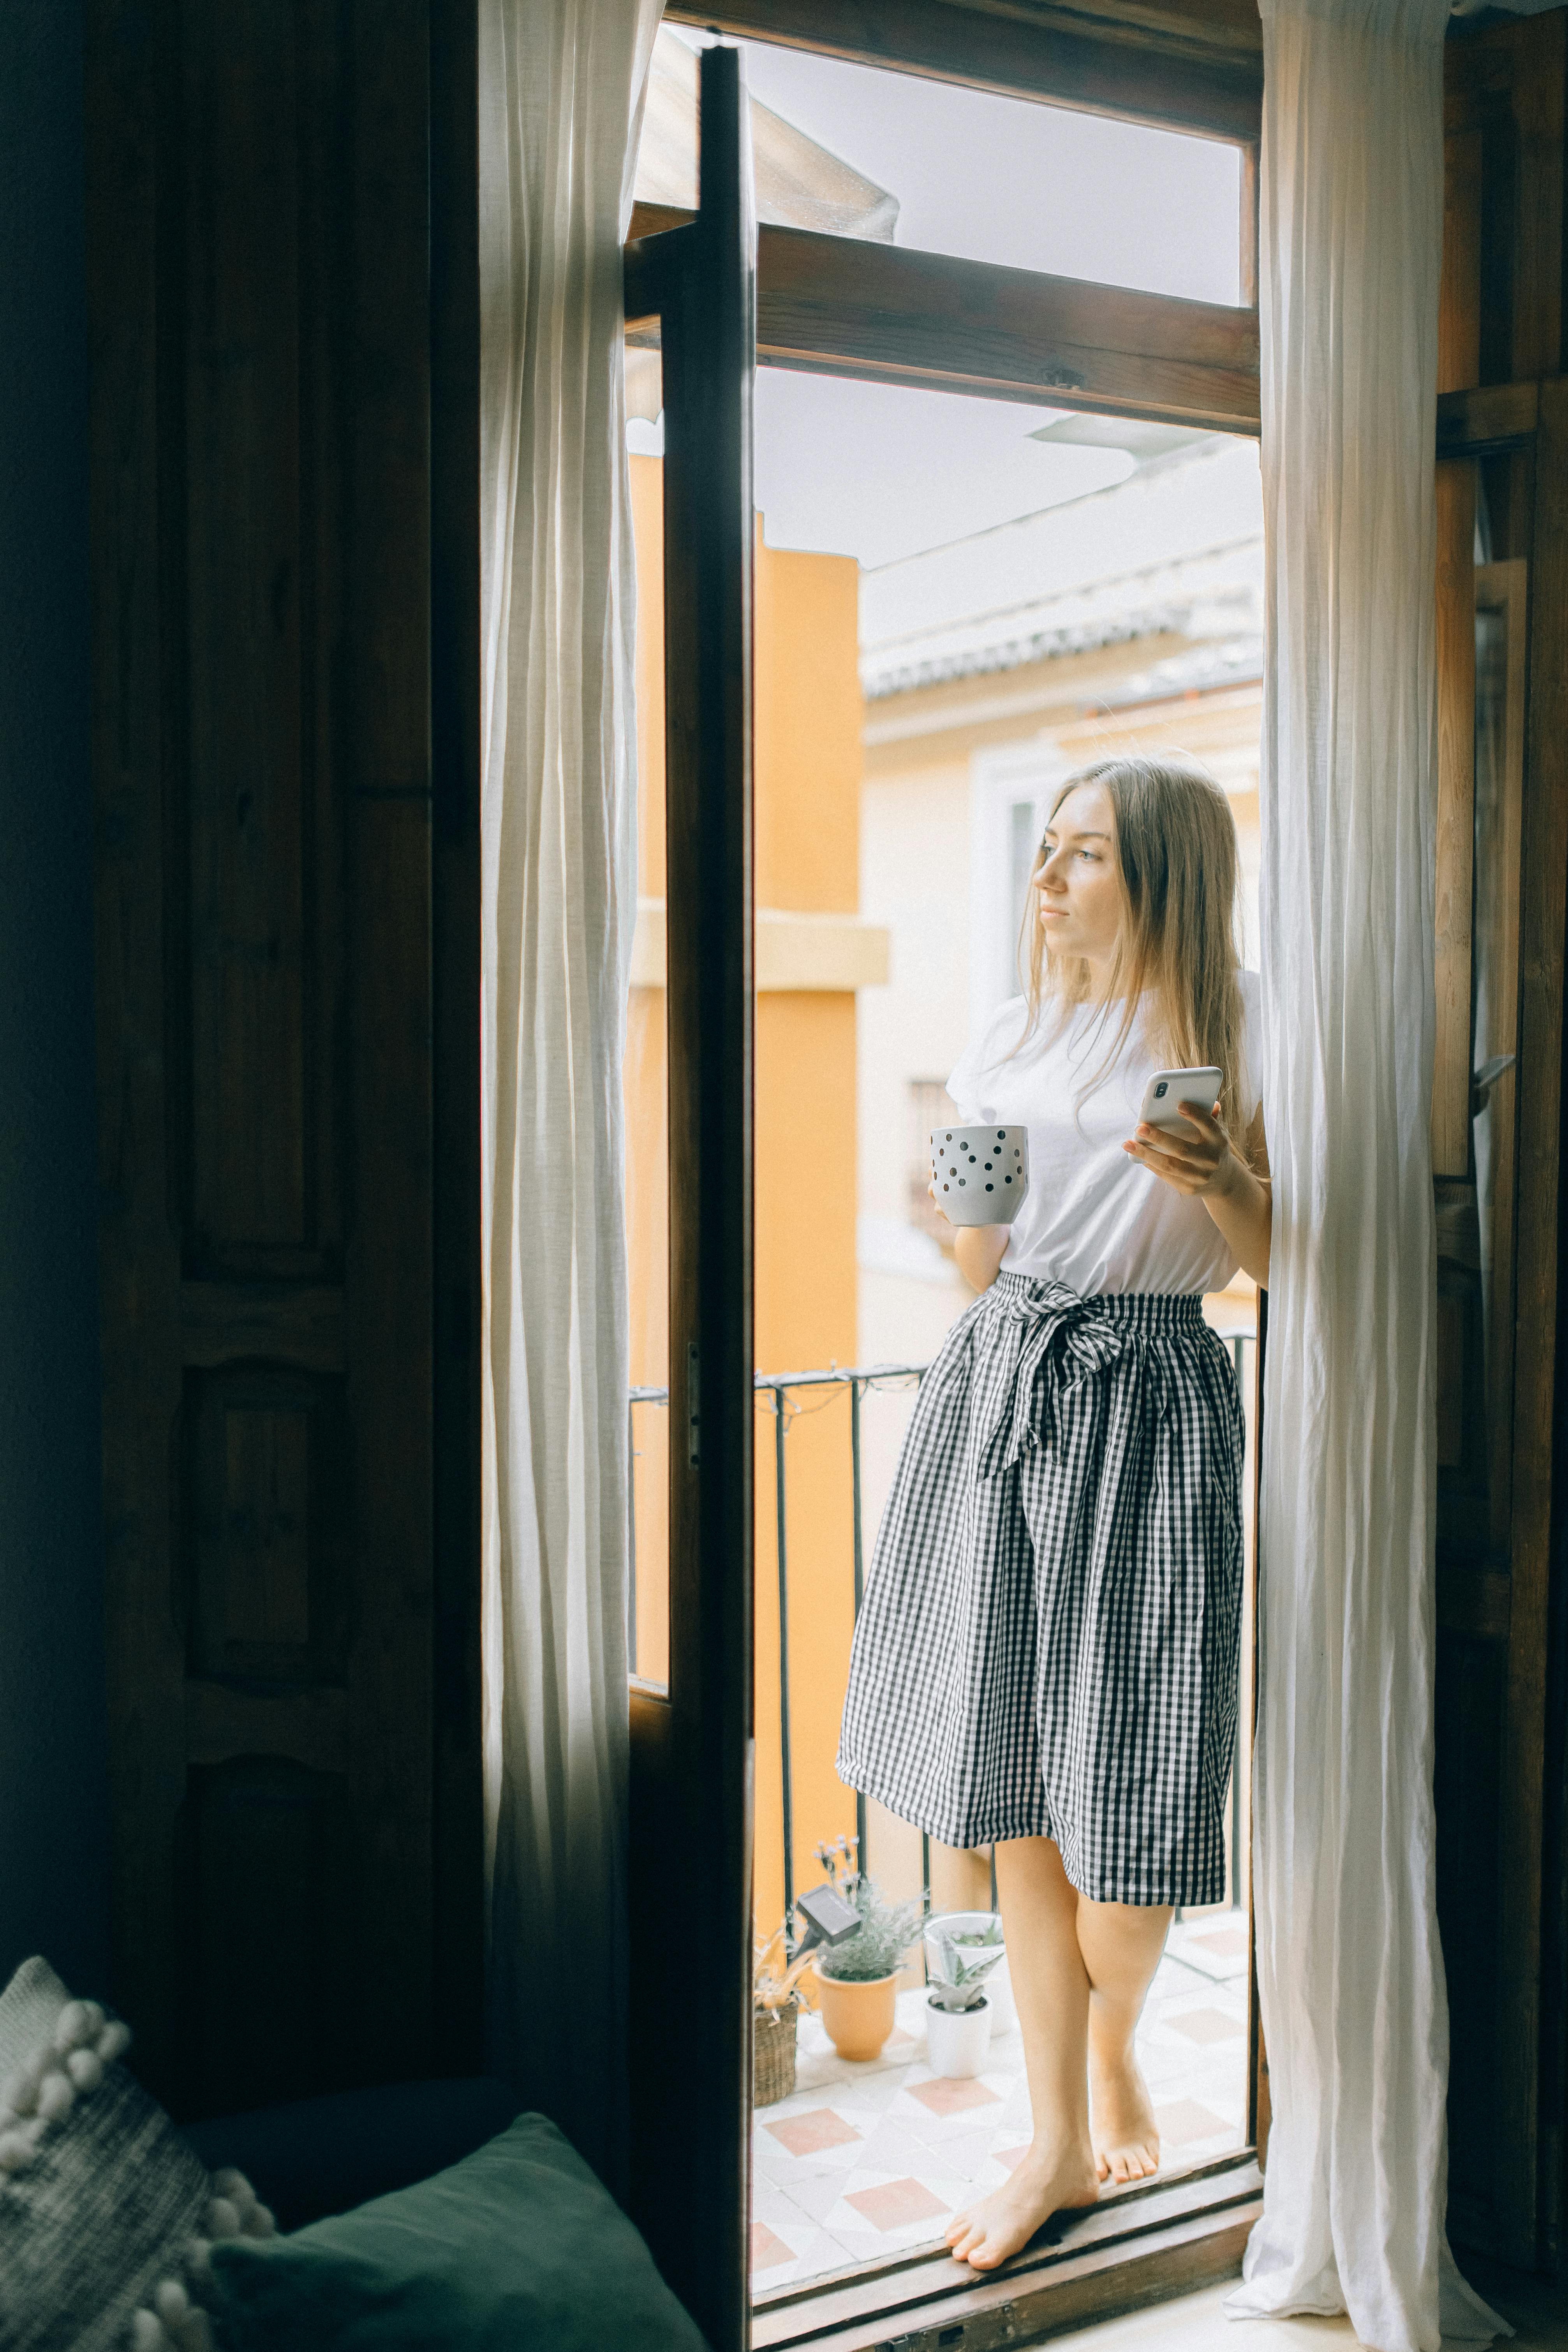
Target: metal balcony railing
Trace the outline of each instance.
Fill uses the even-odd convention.
[[[787,1431],[793,1392],[832,1386],[847,1389],[850,1407],[853,1601],[858,1618],[864,1589],[861,1408],[867,1391],[921,1381],[929,1364],[879,1364],[868,1367],[824,1369],[754,1375],[755,1391],[769,1401],[773,1421],[775,1514],[779,1633],[779,1708],[784,1917],[794,1918],[794,1796],[790,1708]],[[631,1433],[628,1512],[628,1654],[637,1656],[636,1467],[636,1407],[668,1407],[668,1387],[637,1386],[627,1392]],[[1234,1906],[1242,1901],[1241,1711],[1239,1707],[1229,1794],[1230,1830],[1226,1902]],[[1254,1330],[1225,1333],[1244,1397],[1247,1399],[1247,1352],[1256,1342]],[[856,1792],[858,1851],[863,1867],[869,1867],[865,1797]],[[921,1833],[922,1890],[928,1910],[931,1898],[931,1839]],[[1253,1428],[1249,1405],[1244,1490],[1251,1494]]]

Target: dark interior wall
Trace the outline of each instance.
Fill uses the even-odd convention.
[[[108,1985],[109,1940],[93,1061],[91,835],[88,743],[87,377],[84,287],[81,0],[7,0],[0,9],[0,1981],[18,1958],[40,1948],[83,1991]]]

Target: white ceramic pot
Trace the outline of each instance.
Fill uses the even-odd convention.
[[[1012,1223],[1028,1190],[1027,1128],[1022,1125],[973,1126],[936,1129],[930,1136],[931,1171],[935,1200],[950,1222],[958,1227]]]
[[[934,1998],[928,1997],[927,2011],[928,2060],[935,2075],[959,2079],[976,2076],[983,2071],[989,2054],[992,2017],[990,2002],[984,1998],[970,2010],[952,2013],[939,2007]]]

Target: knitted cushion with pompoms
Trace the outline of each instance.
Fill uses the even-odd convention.
[[[95,2002],[74,2000],[41,1958],[26,1961],[0,1997],[0,2346],[10,2352],[207,2352],[213,2339],[205,2312],[207,2252],[214,2238],[270,2235],[272,2221],[237,2174],[210,2177],[162,2110],[121,2063],[131,2033]]]

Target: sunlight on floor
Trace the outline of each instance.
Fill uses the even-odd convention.
[[[1360,2342],[1347,2317],[1230,2320],[1222,2307],[1231,2284],[1227,2283],[1049,2340],[1061,2352],[1354,2352]],[[1554,2283],[1514,2277],[1499,2286],[1490,2275],[1473,2281],[1511,2321],[1519,2332],[1506,2342],[1511,2352],[1568,2352],[1568,2318],[1561,2307],[1567,2299]],[[1480,2347],[1468,2347],[1465,2352],[1481,2352]]]
[[[1232,2284],[1228,2283],[1050,2340],[1068,2352],[1352,2352],[1358,2341],[1347,2319],[1230,2320],[1222,2307]]]

